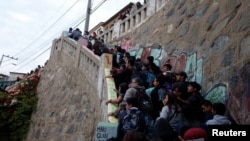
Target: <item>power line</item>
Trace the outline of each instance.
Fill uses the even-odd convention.
[[[91,14],[96,11],[99,7],[103,5],[107,0],[104,0],[98,4],[95,8],[91,10]]]
[[[42,38],[40,37],[44,34],[51,28],[55,25],[55,23],[59,21],[69,10],[73,8],[73,6],[80,0],[78,0],[65,12],[64,13],[64,14],[57,19],[50,27],[41,34],[40,35],[40,36],[35,39],[37,39]],[[38,58],[39,57],[51,48],[50,46],[49,48],[48,48],[40,54],[27,63],[21,66],[22,67],[27,65],[31,62]],[[98,8],[104,4],[107,0],[104,0],[98,4],[92,11],[91,9],[91,14],[95,12]],[[85,19],[86,21],[86,17],[85,15],[83,19],[82,17],[82,20],[76,25],[74,26],[76,27],[80,25]],[[38,40],[33,40],[33,41],[32,43],[36,41]],[[28,58],[25,59],[27,59],[31,57],[30,55]],[[48,47],[49,42],[47,45]],[[21,63],[23,63],[22,61]],[[18,68],[20,68],[19,66]]]
[[[16,66],[16,64],[14,63],[7,63],[9,64],[5,64],[4,66],[1,66],[1,69],[6,68],[10,65],[12,65]]]
[[[70,11],[79,1],[80,0],[77,0],[75,3],[70,6],[71,7],[67,9],[54,23],[46,30],[42,33],[36,38],[28,45],[24,48],[26,48],[42,37],[45,33],[57,23],[62,17],[66,15],[66,13]],[[22,60],[25,60],[18,64],[21,64],[26,61],[27,61],[27,59],[31,58],[31,56],[35,55],[38,51],[42,50],[44,48],[44,44],[49,44],[45,42],[47,42],[51,43],[53,41],[51,40],[52,36],[50,39],[45,41],[41,46],[40,44],[41,48],[39,50],[39,48],[35,50],[31,51],[27,53],[26,53],[28,57],[27,57],[24,59]],[[24,49],[20,51],[18,52],[21,53]],[[33,53],[34,51],[35,53]],[[31,54],[33,55],[30,55]]]
[[[38,50],[41,51],[44,47],[44,45],[52,43],[51,42],[51,40],[48,40],[42,44],[40,49]],[[27,57],[21,60],[25,60],[24,61],[30,58],[36,54],[37,53],[39,52],[37,52],[27,55]],[[21,63],[23,62],[19,63],[19,64],[23,64]]]
[[[30,59],[32,60],[28,62],[20,67],[19,67],[14,70],[18,70],[17,69],[27,65],[38,58],[39,57],[50,49],[52,48],[50,47],[49,46],[46,50],[41,53],[37,56],[32,59]],[[48,44],[46,45],[48,46]]]
[[[104,4],[104,2],[106,2],[108,0],[104,0],[101,2],[95,7],[93,8],[95,9],[91,10],[90,14],[94,13],[100,6]],[[86,20],[86,15],[78,24],[73,27],[75,27],[79,26],[82,22]]]
[[[43,32],[37,37],[34,39],[33,40],[33,41],[26,46],[24,47],[26,48],[24,48],[20,51],[17,53],[19,54],[34,43],[36,41],[39,39],[48,31],[61,19],[63,19],[61,18],[67,14],[67,12],[68,12],[80,1],[78,0],[70,6],[57,20],[56,18],[56,21],[51,25]],[[29,52],[28,54],[30,54]]]
[[[43,26],[44,28],[46,24],[47,25],[49,22],[50,20],[51,22],[52,18],[56,15],[52,15],[54,16],[51,16],[48,22],[41,27],[39,31],[33,34],[36,35],[38,34],[36,33],[39,33],[43,28]],[[61,7],[57,9],[55,13],[58,13],[61,8],[62,10],[62,7],[66,4],[67,0],[65,0],[61,6],[59,6]],[[25,49],[27,49],[25,48],[29,45],[25,46],[26,47],[22,49],[13,56],[15,56],[19,54]],[[32,44],[32,42],[35,40],[29,40],[31,41],[33,41],[29,43]],[[37,38],[39,38],[38,36]]]
[[[34,58],[33,58],[29,60],[32,60],[27,63],[21,66],[19,65],[25,62],[25,61],[29,61],[27,60],[32,57],[34,54],[31,54],[33,55],[29,55],[25,60],[24,58],[24,61],[18,63],[18,67],[14,69],[14,67],[9,70],[13,70],[12,69],[16,70],[23,67],[24,66],[30,63],[30,62],[34,61]],[[49,46],[47,45],[51,44],[52,41],[51,40],[47,40],[41,44],[40,47],[43,47],[40,49],[44,49],[44,47]],[[55,38],[59,33],[55,33],[51,38]],[[35,59],[41,56],[42,55],[39,55],[35,57]],[[43,52],[42,54],[46,52],[48,50],[44,51]]]

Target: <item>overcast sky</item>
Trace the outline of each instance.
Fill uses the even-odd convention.
[[[82,21],[85,17],[88,0],[0,0],[0,26],[0,52],[1,58],[0,73],[2,74],[9,75],[9,72],[14,72],[27,73],[34,69],[39,65],[43,66],[45,62],[49,59],[50,51],[53,39],[60,37],[63,30],[68,30],[68,28],[76,25]],[[143,4],[143,0],[106,0],[100,8],[99,8],[91,15],[90,20],[89,30],[100,22],[104,22],[124,7],[131,2],[135,2],[139,1]],[[104,0],[92,0],[92,9],[93,9]],[[78,26],[83,32],[85,20]]]

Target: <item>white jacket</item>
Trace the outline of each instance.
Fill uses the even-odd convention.
[[[231,125],[231,121],[225,116],[221,115],[214,115],[213,119],[207,121],[206,124],[207,125]]]

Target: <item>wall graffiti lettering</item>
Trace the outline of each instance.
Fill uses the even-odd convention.
[[[195,81],[202,85],[203,85],[204,73],[203,69],[204,69],[204,57],[197,57],[197,52],[193,52],[190,54],[186,52],[179,52],[179,54],[173,53],[170,55],[166,54],[169,53],[163,49],[160,45],[154,44],[142,45],[136,46],[132,46],[134,45],[130,37],[126,36],[127,37],[122,37],[117,40],[112,44],[119,44],[125,49],[130,52],[130,54],[135,56],[137,60],[139,58],[144,62],[149,55],[153,56],[155,60],[154,61],[160,68],[163,64],[168,63],[172,65],[172,71],[178,72],[179,71],[183,71],[187,72],[188,76],[187,81]],[[238,73],[234,73],[231,75],[229,75],[228,82],[220,82],[212,85],[212,87],[207,90],[203,90],[203,94],[205,98],[210,100],[213,102],[222,102],[226,104],[231,103],[227,105],[230,110],[235,112],[231,112],[238,121],[243,123],[248,119],[250,120],[250,116],[237,114],[239,108],[242,112],[241,113],[250,113],[250,76],[249,72],[250,68],[250,64],[249,62],[242,68],[237,67],[234,69],[239,71]],[[239,118],[244,117],[244,120]]]
[[[250,121],[250,117],[249,113],[250,111],[250,63],[248,63],[243,66],[243,67],[239,69],[234,69],[238,71],[234,72],[229,80],[229,97],[228,102],[229,104],[227,105],[229,108],[233,117],[240,123],[249,123]]]
[[[96,136],[97,140],[100,141],[108,138],[107,128],[105,127],[97,127],[97,131]]]
[[[117,130],[118,124],[115,124],[102,122],[100,123],[99,123],[96,129],[96,141],[105,141],[112,137],[116,137],[117,135]]]
[[[187,57],[187,53],[186,52],[182,52],[178,55],[175,68],[174,72],[175,70],[176,72],[185,70],[186,63]]]
[[[209,100],[214,103],[216,102],[220,102],[225,103],[226,101],[226,85],[221,83],[222,84],[217,84],[206,93],[205,98]]]
[[[192,54],[187,57],[185,70],[183,70],[187,73],[188,77],[187,80],[189,81],[193,81],[197,80],[195,78],[195,74],[197,65],[196,61],[197,63],[196,53],[194,53]]]
[[[201,58],[199,59],[198,59],[196,64],[197,64],[195,76],[196,76],[195,79],[195,81],[199,83],[200,84],[202,84],[202,80],[203,76],[202,77],[203,73],[203,60],[205,59]]]
[[[206,99],[210,100],[214,103],[215,102],[221,102],[227,104],[227,106],[234,118],[237,122],[242,123],[250,122],[250,116],[246,115],[242,115],[242,113],[249,113],[250,111],[250,64],[249,62],[241,69],[236,66],[235,70],[238,70],[239,72],[230,76],[228,82],[224,82],[218,83],[213,85],[210,89],[203,93],[203,95]],[[166,63],[172,64],[172,70],[176,72],[179,71],[183,71],[187,72],[189,81],[195,81],[202,85],[203,81],[204,73],[203,69],[204,69],[203,63],[205,59],[202,57],[198,58],[196,51],[191,54],[187,54],[187,52],[181,52],[178,54],[173,54],[169,55],[160,47],[150,45],[145,47],[141,46],[138,49],[134,48],[128,51],[136,56],[136,58],[140,58],[143,61],[145,61],[146,57],[150,55],[154,56],[155,62],[157,65],[161,66]],[[239,110],[242,111],[239,114]]]
[[[150,56],[150,47],[145,47],[142,52],[140,59],[144,62],[145,62],[147,57]]]
[[[161,48],[154,46],[156,47],[148,46],[150,47],[136,49],[130,50],[133,51],[133,54],[136,54],[136,58],[141,58],[141,60],[145,60],[146,57],[150,55],[154,56],[155,60],[159,62],[160,63],[156,64],[160,66],[166,63],[170,63],[173,67],[173,71],[177,72],[178,71],[183,71],[187,72],[188,76],[188,81],[195,81],[199,83],[200,84],[202,84],[203,74],[203,60],[205,59],[201,58],[197,59],[197,53],[195,52],[189,55],[188,56],[186,52],[181,52],[180,54],[163,57],[162,53],[166,53],[167,52],[163,52]],[[218,101],[225,102],[226,98],[225,99],[226,93],[226,85],[222,84],[218,85],[215,85],[209,92],[204,95],[206,95],[208,99],[210,99],[214,102]]]

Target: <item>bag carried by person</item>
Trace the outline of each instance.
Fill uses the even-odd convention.
[[[141,111],[145,113],[149,113],[150,114],[153,110],[153,105],[151,100],[149,96],[147,95],[145,90],[141,88],[137,88],[136,96],[138,99],[138,105],[139,103],[138,107]]]
[[[131,112],[130,110],[125,111],[127,112],[127,115],[125,115],[122,121],[122,129],[124,133],[125,133],[132,130],[134,131],[138,131],[140,128],[140,119],[141,111],[138,110],[136,111]]]
[[[154,136],[156,136],[162,139],[163,140],[177,140],[178,135],[173,129],[170,125],[168,120],[164,118],[161,118],[157,120],[155,126]]]

